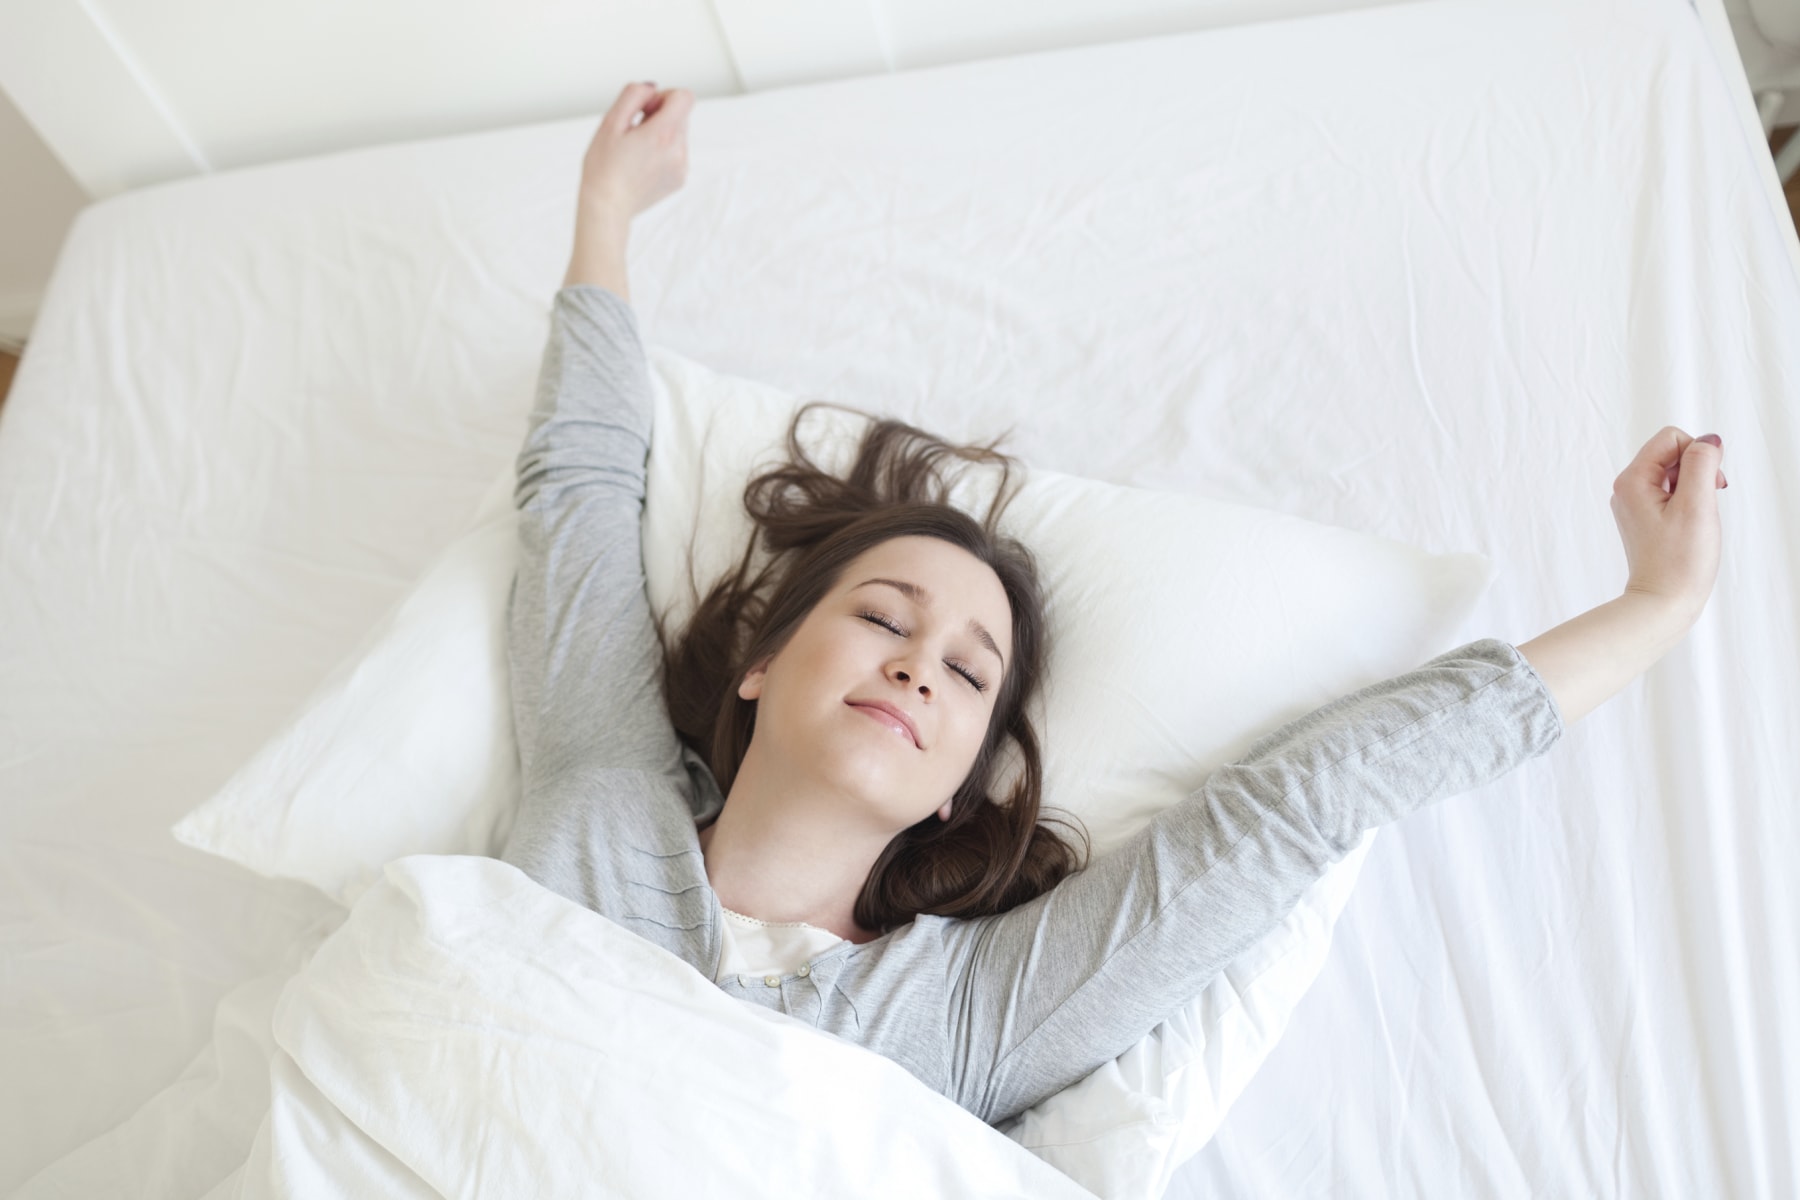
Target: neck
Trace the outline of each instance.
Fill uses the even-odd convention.
[[[753,749],[739,769],[719,816],[698,834],[708,877],[724,908],[770,922],[802,922],[824,928],[854,943],[871,942],[880,932],[861,928],[853,918],[854,904],[876,860],[896,834],[856,818],[856,805],[789,780],[756,760]]]

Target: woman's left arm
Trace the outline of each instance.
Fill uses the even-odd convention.
[[[1037,898],[997,916],[946,924],[951,1097],[992,1124],[1008,1120],[1117,1057],[1192,999],[1231,962],[1283,920],[1304,892],[1358,843],[1365,832],[1443,798],[1486,784],[1555,745],[1565,728],[1553,696],[1517,647],[1490,637],[1447,652],[1411,671],[1340,698],[1258,739],[1240,761],[1219,768],[1189,797],[1161,812],[1129,841]]]
[[[1615,480],[1611,505],[1628,561],[1628,577],[1623,594],[1519,646],[1552,691],[1569,724],[1575,722],[1636,679],[1683,638],[1705,608],[1716,581],[1721,553],[1720,492],[1729,485],[1722,469],[1722,439],[1715,433],[1692,438],[1677,426],[1667,426],[1650,439]]]
[[[1519,646],[1488,637],[1447,652],[1411,671],[1338,699],[1256,741],[1242,760],[1219,769],[1185,800],[1160,813],[1123,847],[1028,903],[1001,915],[949,925],[952,1096],[993,1124],[1014,1116],[1128,1050],[1288,915],[1304,890],[1354,847],[1364,833],[1434,802],[1488,783],[1555,746],[1568,726],[1640,675],[1681,639],[1706,605],[1718,570],[1722,446],[1713,434],[1699,440],[1670,425],[1651,438],[1615,482],[1613,505],[1630,569],[1624,594]]]

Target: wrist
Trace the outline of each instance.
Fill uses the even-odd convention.
[[[627,239],[633,215],[609,196],[584,191],[578,199],[576,221],[577,237],[585,236],[623,243]]]
[[[615,241],[605,239],[589,242],[578,235],[563,282],[564,287],[587,284],[605,287],[629,302],[628,275],[628,257],[623,240]]]
[[[1683,638],[1692,622],[1685,612],[1662,596],[1630,590],[1516,647],[1542,679],[1556,701],[1566,726],[1571,725],[1648,670]]]
[[[1637,588],[1628,583],[1617,603],[1639,614],[1639,620],[1647,627],[1658,631],[1671,641],[1679,640],[1697,620],[1699,611],[1692,606],[1664,594]]]

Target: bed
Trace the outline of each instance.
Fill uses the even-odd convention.
[[[1250,504],[1447,553],[1481,551],[1500,568],[1465,631],[1519,643],[1617,594],[1626,565],[1606,504],[1613,476],[1663,424],[1725,438],[1724,564],[1705,616],[1649,675],[1576,725],[1553,752],[1478,794],[1399,821],[1374,844],[1317,978],[1271,1056],[1167,1195],[1786,1196],[1798,1191],[1800,885],[1787,868],[1800,846],[1793,488],[1772,464],[1799,458],[1800,254],[1717,4],[1436,0],[706,100],[694,110],[688,186],[637,223],[630,266],[634,302],[655,342],[720,370],[964,435],[1014,421],[1013,451],[1048,470]],[[237,1028],[337,908],[305,885],[265,879],[176,843],[168,828],[226,781],[467,523],[499,465],[516,451],[550,299],[566,263],[575,172],[594,118],[353,151],[144,189],[89,207],[70,231],[0,424],[0,894],[5,1105],[0,1190],[86,1151],[90,1195],[130,1193],[147,1166],[106,1136],[174,1088],[209,1046],[254,1056],[256,1031]],[[198,1124],[138,1154],[182,1158],[193,1177],[224,1178],[251,1148]]]

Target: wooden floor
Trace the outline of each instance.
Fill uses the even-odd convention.
[[[1800,171],[1797,171],[1784,188],[1789,210],[1798,231],[1800,231]],[[1794,136],[1800,125],[1777,127],[1770,140],[1771,153],[1778,153],[1789,137]]]
[[[8,353],[0,350],[0,408],[3,408],[19,359]],[[1800,232],[1800,172],[1796,172],[1793,178],[1784,188],[1790,214],[1794,221],[1797,232]],[[1794,136],[1800,125],[1779,127],[1775,130],[1770,140],[1771,154],[1778,153],[1789,137]]]

